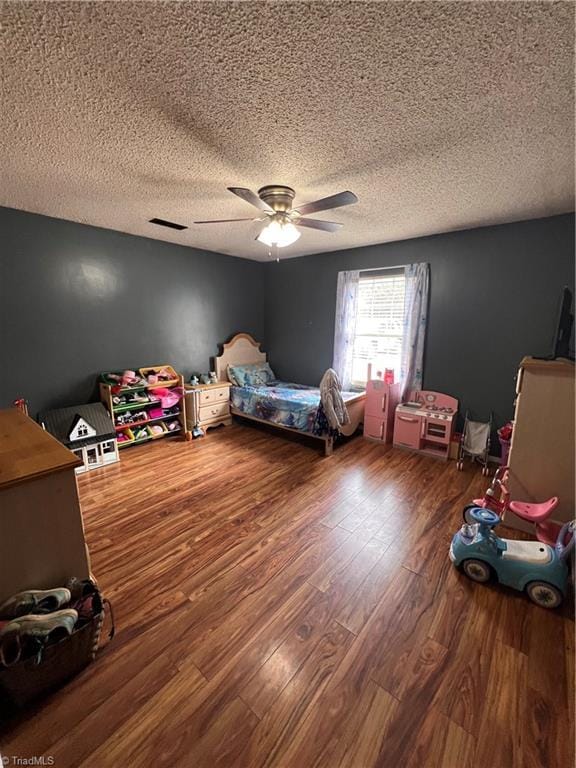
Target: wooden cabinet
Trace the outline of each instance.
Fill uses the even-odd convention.
[[[230,384],[226,382],[219,382],[215,384],[192,386],[187,387],[186,395],[187,429],[191,432],[196,426],[205,430],[222,424],[231,425],[230,400]]]
[[[559,504],[553,515],[554,520],[561,522],[574,518],[575,494],[575,469],[574,428],[575,410],[574,363],[562,360],[540,360],[532,358],[523,358],[518,375],[515,421],[509,458],[509,486],[512,499],[530,502],[541,502],[553,496],[559,496]],[[522,521],[514,515],[505,515],[507,524],[523,528]]]
[[[0,602],[20,591],[33,588],[40,589],[62,586],[73,576],[83,579],[90,577],[90,568],[77,489],[75,470],[82,463],[75,455],[21,411],[15,408],[0,411]]]

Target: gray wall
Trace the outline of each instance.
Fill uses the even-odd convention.
[[[169,362],[185,373],[209,370],[209,358],[218,353],[218,344],[237,331],[248,331],[258,338],[263,338],[263,266],[258,263],[0,207],[0,407],[7,407],[17,395],[29,400],[32,415],[44,408],[78,404],[96,398],[95,381],[100,371]]]
[[[0,207],[0,407],[8,406],[17,395],[28,398],[32,414],[43,408],[85,402],[96,397],[95,379],[100,371],[167,362],[185,372],[206,371],[220,343],[239,331],[247,331],[262,341],[280,378],[315,384],[332,361],[337,271],[399,265],[419,261],[429,262],[431,269],[431,299],[423,385],[454,395],[481,416],[493,409],[500,424],[513,414],[514,372],[525,354],[543,355],[549,353],[561,285],[574,283],[574,215],[566,215],[275,262],[266,265]]]
[[[280,378],[303,383],[317,383],[332,360],[337,274],[341,270],[402,265],[415,262],[429,262],[431,271],[430,306],[424,372],[424,388],[445,392],[459,398],[462,412],[468,407],[484,418],[492,409],[499,425],[513,415],[514,379],[519,361],[526,355],[546,355],[550,352],[561,286],[574,284],[574,214],[565,215],[299,258],[265,265],[265,342],[273,368]]]

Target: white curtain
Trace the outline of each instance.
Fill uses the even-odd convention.
[[[336,312],[335,327],[333,368],[339,377],[343,390],[349,390],[351,386],[352,364],[358,301],[358,291],[360,275],[360,271],[345,271],[338,274]]]
[[[424,351],[427,321],[429,285],[429,267],[427,263],[420,263],[405,266],[405,290],[404,313],[403,336],[400,379],[402,387],[402,399],[405,400],[410,390],[421,389]]]

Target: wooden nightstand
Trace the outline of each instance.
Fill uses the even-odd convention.
[[[187,430],[191,430],[198,426],[205,430],[223,424],[229,426],[232,422],[230,408],[230,390],[231,384],[227,382],[219,382],[215,384],[201,384],[196,386],[186,385]]]

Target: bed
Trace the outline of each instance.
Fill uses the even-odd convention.
[[[272,379],[268,381],[255,384],[231,382],[231,411],[234,415],[264,423],[295,433],[304,434],[312,438],[323,441],[325,455],[330,456],[333,450],[334,436],[327,433],[325,424],[319,411],[320,397],[320,389]],[[229,381],[228,366],[248,366],[260,363],[267,364],[267,355],[260,350],[260,344],[247,333],[239,333],[223,346],[222,354],[215,358],[215,371],[219,381]],[[351,392],[342,392],[351,421],[340,431],[343,436],[351,436],[363,422],[365,393]]]

